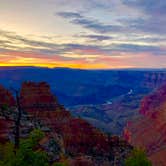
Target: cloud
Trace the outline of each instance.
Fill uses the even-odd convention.
[[[31,66],[54,67],[65,67],[95,69],[121,68],[138,67],[166,67],[164,62],[166,61],[166,57],[164,53],[165,50],[159,47],[147,46],[127,44],[115,44],[103,46],[96,45],[80,44],[69,43],[67,44],[59,44],[60,48],[56,48],[61,54],[53,54],[58,51],[53,49],[52,45],[48,48],[44,50],[40,50],[37,48],[29,50],[31,51],[21,50],[14,51],[11,49],[7,49],[3,48],[2,51],[0,48],[0,60],[1,66]]]
[[[161,48],[157,46],[142,45],[130,44],[120,44],[116,45],[114,49],[115,49],[115,51],[129,52],[136,53],[147,52],[151,53],[155,55],[166,55],[166,48]]]
[[[66,12],[59,12],[56,14],[66,19],[69,19],[71,23],[82,26],[83,27],[90,30],[100,33],[106,33],[119,31],[123,30],[123,27],[118,25],[111,25],[105,24],[101,22],[96,19],[89,18],[85,17],[84,16],[79,14],[80,13]]]
[[[165,47],[161,47],[160,45],[156,45],[140,44],[140,38],[137,39],[139,44],[132,44],[132,40],[130,43],[125,43],[126,39],[120,41],[119,43],[115,42],[110,44],[108,43],[102,43],[94,42],[90,43],[86,42],[81,43],[73,42],[69,42],[61,44],[53,41],[51,39],[47,41],[43,40],[38,41],[33,39],[34,38],[22,36],[15,33],[5,31],[1,32],[0,30],[1,37],[0,44],[0,55],[4,55],[6,56],[11,54],[10,58],[17,59],[17,57],[21,58],[22,57],[25,61],[34,59],[35,60],[40,59],[45,60],[49,60],[49,64],[52,61],[62,61],[66,63],[73,61],[93,61],[101,59],[101,57],[125,57],[130,54],[134,57],[138,54],[146,53],[153,55],[166,55],[166,51]],[[86,38],[90,40],[104,41],[108,42],[110,40],[114,40],[114,38],[110,36],[95,34],[81,34],[75,37],[79,39],[82,38]],[[136,39],[139,36],[135,36]],[[149,36],[150,39],[153,40]]]
[[[60,13],[56,13],[60,16],[66,18],[82,18],[82,17],[79,13],[73,12],[58,12]]]
[[[90,11],[94,11],[98,9],[98,7],[101,11],[105,11],[105,9],[109,9],[108,15],[110,15],[111,21],[105,23],[104,19],[108,17],[103,15],[103,17],[102,21],[94,16],[95,17],[89,17],[92,15],[90,14],[86,17],[82,14],[84,14],[88,15],[89,11],[85,12],[79,12],[81,11],[73,12],[65,12],[67,11],[57,13],[57,15],[69,20],[72,24],[78,25],[89,30],[102,34],[105,33],[117,33],[124,34],[122,33],[129,34],[133,33],[156,34],[166,34],[166,18],[165,20],[166,14],[166,1],[164,0],[157,0],[159,1],[153,0],[120,0],[112,1],[106,0],[102,1],[95,0],[91,1],[91,3],[87,1],[85,1],[87,5],[83,5],[85,6],[92,7]],[[76,1],[72,1],[73,3]],[[81,4],[80,0],[79,3]],[[134,14],[137,13],[139,14]]]
[[[58,0],[60,1],[56,1],[56,4],[60,6],[66,8],[64,7],[70,8],[74,10],[88,12],[89,10],[96,9],[109,9],[113,6],[112,3],[114,1],[119,1],[117,0],[111,0],[113,1],[107,0],[101,0],[103,1],[99,0]]]
[[[143,11],[149,14],[154,15],[158,14],[161,15],[165,15],[166,13],[166,1],[162,0],[156,0],[158,1],[154,0],[133,0],[135,1],[131,0],[123,0],[123,3],[127,5],[134,6],[134,7],[142,9]]]
[[[1,40],[0,41],[0,53],[11,52],[16,51],[16,52],[20,51],[21,52],[30,53],[36,56],[39,54],[44,57],[50,58],[48,57],[56,56],[56,57],[60,56],[64,57],[64,60],[71,60],[77,58],[76,57],[75,55],[72,59],[71,55],[69,58],[65,56],[67,55],[65,54],[78,53],[78,52],[83,55],[85,51],[89,50],[89,54],[93,54],[99,52],[101,52],[102,48],[102,46],[92,45],[85,44],[71,43],[60,44],[50,40],[51,41],[45,42],[47,41],[41,41],[35,40],[31,38],[24,37],[11,32],[3,31],[4,32],[2,34],[0,30],[0,37],[5,39]],[[81,57],[77,57],[78,59],[82,59],[85,57],[83,56],[79,56]],[[96,51],[91,51],[94,50]]]
[[[113,39],[113,37],[104,35],[90,34],[92,35],[75,35],[75,37],[87,38],[88,39],[94,41],[102,41],[109,40]]]
[[[142,31],[147,33],[162,34],[166,35],[166,18],[165,20],[166,14],[166,1],[164,0],[143,0],[123,0],[123,2],[124,4],[134,8],[138,9],[145,14],[145,17],[140,19],[130,20],[128,20],[128,22],[131,26],[132,24],[134,28]]]
[[[165,61],[166,53],[166,4],[166,0],[83,0],[51,0],[50,3],[42,0],[40,8],[32,8],[32,18],[28,28],[21,24],[20,26],[20,20],[26,21],[30,11],[24,10],[21,16],[16,12],[16,21],[13,25],[13,21],[5,19],[8,12],[10,16],[13,14],[10,9],[18,9],[19,6],[11,3],[11,7],[4,8],[5,18],[2,12],[2,21],[3,28],[16,30],[18,33],[2,30],[0,30],[0,56],[1,62],[6,60],[11,63],[15,61],[22,63],[26,62],[31,63],[38,61],[43,64],[45,62],[50,64],[61,63],[66,63],[67,65],[77,63],[80,65],[91,64],[102,62],[101,66],[107,65],[122,66],[122,61],[125,66],[130,66],[137,65],[137,60],[143,67],[143,64],[147,64],[141,58],[145,60],[153,58],[153,62],[158,61],[158,64]],[[26,7],[25,3],[21,1],[20,5]],[[39,5],[31,0],[30,4]],[[32,35],[19,35],[24,34],[32,33]],[[41,12],[46,14],[40,15]],[[40,31],[40,24],[42,28]]]

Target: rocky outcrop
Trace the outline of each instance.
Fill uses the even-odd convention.
[[[21,105],[22,109],[27,112],[34,112],[39,111],[37,112],[44,111],[52,111],[58,109],[59,103],[58,105],[56,97],[52,94],[50,90],[50,86],[47,83],[43,82],[38,83],[30,82],[25,82],[22,84],[21,93],[20,91]]]
[[[136,119],[129,123],[128,124],[124,131],[125,136],[132,145],[140,147],[146,149],[147,153],[149,157],[153,163],[154,166],[159,166],[157,165],[165,166],[166,161],[165,157],[166,153],[166,85],[164,85],[154,93],[144,98],[141,105],[140,112],[140,116]]]

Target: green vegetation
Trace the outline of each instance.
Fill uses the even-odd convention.
[[[68,164],[64,163],[54,163],[53,166],[68,166]]]
[[[152,166],[151,162],[148,160],[144,151],[140,149],[134,149],[131,154],[125,161],[125,165],[128,166]]]
[[[32,131],[28,139],[21,139],[19,148],[16,151],[14,144],[10,142],[9,142],[4,145],[0,144],[0,166],[49,166],[51,165],[49,162],[47,153],[41,150],[40,149],[38,146],[40,140],[44,137],[44,133],[41,131],[37,129],[33,130],[35,131]],[[67,162],[57,162],[59,163],[55,163],[51,166],[68,166]]]
[[[34,130],[27,139],[21,140],[19,149],[15,150],[14,146],[12,143],[8,143],[0,146],[0,166],[48,166],[48,158],[46,153],[40,150],[36,147],[38,143],[43,137],[45,135],[39,130]],[[36,151],[35,149],[36,148]]]

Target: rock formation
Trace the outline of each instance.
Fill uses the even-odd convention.
[[[15,101],[14,97],[13,97],[11,92],[3,87],[4,86],[0,85],[0,107],[4,106],[5,105],[6,105],[11,107],[15,105]]]
[[[37,112],[44,111],[52,111],[57,109],[59,105],[58,106],[57,100],[53,94],[51,93],[50,88],[48,84],[44,82],[37,83],[31,82],[24,82],[22,85],[21,91],[20,94],[22,109],[27,112],[32,112],[39,111]]]
[[[0,84],[0,142],[3,142],[8,140],[9,138],[10,132],[11,134],[11,129],[13,125],[13,121],[9,119],[7,119],[4,115],[7,108],[8,107],[14,107],[15,105],[15,100],[10,91],[9,91],[2,86]]]

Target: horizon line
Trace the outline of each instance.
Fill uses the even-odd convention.
[[[71,69],[75,70],[73,69],[78,70],[166,70],[166,66],[165,68],[153,67],[133,67],[117,68],[93,68],[95,69],[91,68],[80,68],[64,67],[55,67],[39,66],[32,66],[28,65],[30,66],[0,66],[0,68],[38,68],[53,69]]]

